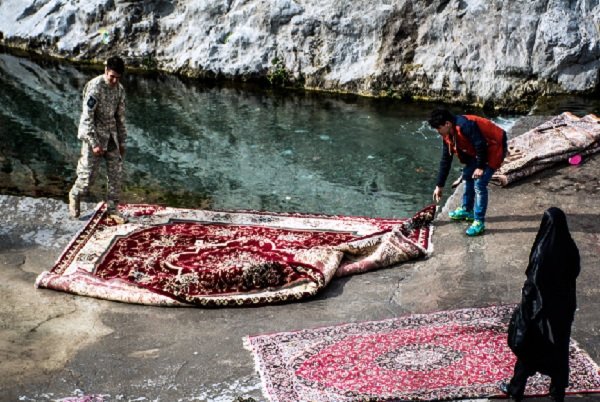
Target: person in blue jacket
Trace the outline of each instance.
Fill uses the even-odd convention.
[[[488,202],[488,185],[494,173],[501,165],[506,154],[507,146],[507,138],[504,130],[489,120],[475,115],[455,115],[445,109],[435,109],[432,113],[428,122],[442,137],[442,152],[436,186],[433,195],[434,202],[439,202],[443,193],[443,188],[449,174],[454,154],[464,165],[462,172],[462,178],[465,184],[461,207],[449,213],[450,219],[462,221],[472,221],[471,225],[466,231],[467,236],[476,236],[482,234],[485,229],[485,218]]]

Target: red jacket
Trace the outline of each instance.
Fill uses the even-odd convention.
[[[475,115],[464,115],[465,119],[475,122],[487,144],[487,161],[483,161],[493,169],[498,169],[502,164],[504,156],[503,142],[504,130],[489,120]],[[464,153],[473,157],[477,157],[476,149],[470,140],[463,133],[460,125],[455,125],[456,137],[456,143],[452,144],[449,139],[444,139],[452,152],[460,157],[459,149]]]
[[[470,115],[457,115],[455,123],[455,135],[443,137],[442,157],[440,161],[437,182],[437,186],[444,187],[445,183],[450,171],[453,154],[457,155],[462,164],[467,164],[476,161],[476,167],[483,169],[487,166],[495,170],[501,166],[505,153],[504,147],[505,143],[505,134],[503,130],[489,120],[478,116]]]

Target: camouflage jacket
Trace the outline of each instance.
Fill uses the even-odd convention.
[[[116,87],[111,87],[105,82],[103,74],[87,82],[83,92],[83,107],[78,130],[78,138],[87,142],[93,147],[99,146],[106,150],[110,138],[112,137],[119,148],[124,144],[127,134],[125,124],[125,92],[123,86],[119,83]]]

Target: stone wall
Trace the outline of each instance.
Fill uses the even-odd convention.
[[[76,61],[95,62],[114,52],[124,55],[130,65],[192,76],[242,80],[267,79],[277,85],[293,85],[311,89],[355,93],[371,96],[395,96],[468,103],[514,109],[522,108],[544,94],[600,92],[600,0],[436,0],[432,1],[382,0],[375,2],[364,0],[144,0],[135,1],[101,0],[1,0],[0,5],[0,44]]]

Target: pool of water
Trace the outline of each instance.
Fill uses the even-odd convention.
[[[437,170],[441,141],[425,122],[432,105],[356,97],[267,91],[208,86],[171,76],[153,78],[129,75],[123,81],[127,94],[127,118],[128,136],[123,201],[158,203],[174,206],[395,217],[405,216],[429,204]],[[36,61],[0,53],[0,193],[65,198],[74,179],[80,144],[76,137],[81,104],[81,88],[99,72],[76,69],[70,65]],[[101,200],[103,177],[99,178],[89,200]],[[516,117],[500,116],[495,120],[508,129]]]

